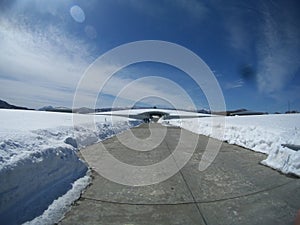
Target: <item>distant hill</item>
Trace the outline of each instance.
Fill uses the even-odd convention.
[[[90,113],[94,113],[95,111],[94,109],[83,107],[75,109],[72,110],[71,108],[63,107],[43,106],[45,107],[43,107],[37,110],[42,111],[56,112],[73,113],[71,112],[75,113],[86,114]]]
[[[0,109],[18,109],[27,110],[31,110],[25,107],[17,106],[7,103],[6,101],[0,100]]]
[[[260,115],[269,114],[265,112],[250,111],[252,110],[242,109],[238,109],[236,110],[231,110],[223,112],[214,112],[212,113],[217,115],[234,116],[238,116],[255,115]]]
[[[45,106],[37,110],[42,111],[58,112],[71,113],[72,113],[72,109],[71,108],[63,107],[55,107],[49,106]]]
[[[95,109],[93,109],[85,107],[80,107],[82,108],[73,109],[73,112],[76,113],[84,114],[93,113],[95,112]]]
[[[53,108],[50,104],[49,106],[45,106],[41,108],[37,109],[40,111],[50,111],[54,109],[54,106]]]

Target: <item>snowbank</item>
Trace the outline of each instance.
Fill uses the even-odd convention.
[[[263,160],[262,164],[269,166],[282,172],[287,174],[289,173],[300,176],[300,151],[295,151],[281,145],[286,144],[300,145],[300,114],[286,114],[284,115],[271,115],[249,116],[245,116],[225,117],[224,137],[220,137],[214,136],[212,132],[212,123],[215,117],[210,117],[195,119],[186,119],[165,121],[172,125],[181,126],[181,127],[196,133],[201,134],[222,140],[222,141],[226,141],[231,144],[236,144],[255,151],[264,153],[268,155],[267,159]],[[213,128],[220,129],[221,124],[214,124]]]
[[[42,214],[54,200],[71,190],[78,193],[84,188],[84,185],[79,185],[80,189],[76,188],[76,180],[84,176],[88,169],[84,162],[79,159],[76,153],[77,150],[85,146],[98,142],[139,124],[140,122],[120,117],[114,117],[113,122],[109,116],[95,116],[95,127],[90,124],[77,124],[73,128],[72,114],[47,112],[15,110],[0,110],[0,118],[1,122],[0,133],[0,219],[2,224],[19,224],[32,219]],[[57,210],[57,213],[47,213],[41,217],[45,221],[52,221],[49,225],[53,223],[53,218],[46,217],[55,215],[55,218],[61,217],[64,210]],[[84,120],[93,115],[77,115]],[[70,204],[66,200],[65,204]]]
[[[91,179],[89,175],[87,175],[77,180],[72,184],[72,188],[65,194],[54,201],[43,214],[37,217],[31,221],[29,221],[23,224],[24,225],[47,225],[47,224],[51,225],[56,223],[62,219],[62,215],[66,213],[70,208],[69,206],[76,200],[80,197],[81,194],[83,189],[89,184]]]

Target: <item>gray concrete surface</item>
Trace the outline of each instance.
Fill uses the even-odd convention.
[[[199,162],[208,141],[207,137],[194,134],[182,129],[173,127],[164,128],[158,124],[149,124],[157,132],[166,132],[166,136],[161,144],[152,151],[135,151],[125,146],[115,137],[103,142],[104,146],[117,158],[124,162],[136,165],[149,165],[166,158],[177,146],[180,134],[185,135],[193,140],[198,139],[196,150],[189,162],[174,176],[163,182],[152,185],[139,187],[127,186],[112,182],[99,175],[94,170],[92,183],[61,221],[60,225],[75,224],[177,224],[222,225],[276,225],[292,225],[297,211],[300,207],[300,179],[284,175],[258,163],[267,156],[240,147],[223,143],[220,152],[211,166],[203,172],[198,171]],[[147,123],[132,130],[136,137],[147,138],[150,134]],[[179,143],[183,151],[189,152],[194,146],[188,141],[184,143]],[[82,150],[94,154],[102,146],[97,144]],[[131,141],[129,130],[119,135],[119,139]],[[137,141],[132,140],[132,144],[139,145]],[[149,145],[153,144],[150,139]]]

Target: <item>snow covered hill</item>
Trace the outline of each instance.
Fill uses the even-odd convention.
[[[217,117],[210,117],[195,119],[187,119],[164,121],[162,122],[164,123],[168,122],[170,124],[176,125],[196,133],[216,138],[229,143],[234,144],[259,152],[267,154],[267,158],[260,163],[271,167],[287,174],[292,174],[300,176],[300,150],[296,151],[286,147],[282,146],[286,144],[300,146],[300,114],[282,114],[280,115],[269,115],[224,117],[219,122]],[[222,120],[224,123],[224,135],[221,137],[213,134],[212,129],[222,129]]]

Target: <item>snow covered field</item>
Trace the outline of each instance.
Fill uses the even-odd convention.
[[[127,110],[114,112],[115,116],[95,115],[76,115],[78,123],[74,126],[72,114],[47,112],[15,110],[4,110],[0,111],[1,126],[0,131],[0,218],[1,224],[18,224],[29,221],[25,224],[52,224],[58,221],[67,210],[71,203],[79,197],[81,192],[90,182],[87,165],[79,159],[76,153],[79,149],[105,139],[130,128],[139,125],[140,121],[117,116],[118,114],[131,115],[143,113],[150,110]],[[233,117],[225,117],[224,137],[215,136],[212,129],[221,129],[222,125],[217,123],[211,123],[217,118],[206,114],[198,114],[187,112],[178,112],[170,110],[162,110],[154,109],[151,111],[163,111],[171,115],[198,116],[203,118],[190,118],[166,120],[159,120],[164,124],[180,126],[193,132],[209,136],[267,154],[266,159],[261,163],[286,173],[290,173],[300,176],[300,151],[295,151],[281,145],[283,144],[300,145],[300,114],[251,116]],[[90,124],[91,118],[95,120],[95,127]]]
[[[222,125],[217,120],[217,124],[213,124],[214,117],[210,117],[195,119],[187,119],[164,121],[162,122],[164,123],[168,122],[170,124],[181,127],[196,133],[216,138],[227,142],[231,144],[235,144],[255,151],[267,154],[267,158],[260,163],[264,164],[278,170],[286,174],[290,173],[295,175],[300,176],[300,151],[295,151],[286,147],[283,147],[282,144],[300,145],[300,114],[284,114],[280,115],[271,115],[249,116],[245,116],[225,117],[224,137],[216,136],[212,133],[212,126],[216,129],[221,129]]]
[[[80,193],[89,183],[89,178],[86,176],[88,169],[87,165],[77,157],[76,151],[85,146],[98,142],[130,128],[139,124],[141,122],[134,120],[130,120],[124,117],[114,117],[113,122],[109,116],[75,115],[82,123],[78,122],[74,128],[72,114],[47,112],[15,110],[6,110],[2,109],[0,112],[0,119],[1,123],[0,132],[0,218],[1,224],[19,224],[37,217],[31,224],[52,224],[60,218],[72,202],[79,197]],[[84,122],[89,121],[90,117],[95,118],[95,127]],[[55,198],[57,200],[48,208]],[[61,195],[65,195],[58,199]]]

